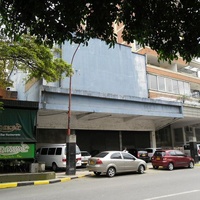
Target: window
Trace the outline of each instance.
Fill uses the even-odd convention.
[[[56,148],[49,148],[48,153],[48,155],[54,155],[55,151]]]
[[[148,75],[149,88],[155,90],[157,90],[157,76],[153,75]]]
[[[186,95],[190,96],[191,92],[190,91],[190,87],[189,83],[184,82],[184,89],[185,95]]]
[[[165,91],[165,81],[164,77],[158,77],[158,89],[162,91]]]
[[[49,148],[42,148],[41,153],[41,155],[47,155],[48,149]]]
[[[170,151],[169,155],[170,153],[170,156],[175,156],[176,155],[175,151]]]
[[[62,148],[57,148],[56,151],[56,155],[61,155],[62,151]]]
[[[187,95],[190,96],[190,84],[186,82],[175,80],[165,77],[154,75],[148,74],[148,79],[149,89],[160,91],[171,93],[179,94],[183,95]]]
[[[124,159],[134,160],[134,157],[130,154],[123,152],[122,151],[122,155]]]
[[[172,80],[173,89],[173,93],[178,94],[179,94],[178,83],[178,81],[176,80]]]
[[[90,156],[89,152],[83,151],[81,151],[81,155],[84,156]]]
[[[103,158],[109,154],[106,152],[102,152],[98,154],[94,157],[98,157]]]
[[[162,157],[166,155],[165,151],[155,151],[154,156],[157,156]]]
[[[184,82],[180,81],[178,81],[178,85],[180,94],[183,95],[185,94],[184,87]]]
[[[184,153],[180,152],[182,151],[177,150],[175,151],[176,155],[180,156],[184,156]]]
[[[172,84],[172,80],[168,78],[166,78],[166,91],[172,93],[173,91]]]
[[[114,153],[111,155],[111,159],[122,159],[121,155],[119,154],[121,153]]]

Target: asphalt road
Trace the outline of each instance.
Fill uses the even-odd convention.
[[[200,200],[200,168],[199,166],[192,169],[178,169],[171,171],[161,169],[157,170],[152,169],[148,169],[145,174],[140,175],[140,174],[133,173],[120,175],[110,178],[103,176],[98,177],[94,176],[85,177],[72,180],[65,182],[46,185],[30,186],[26,186],[14,188],[2,189],[0,191],[0,195],[1,199],[18,200],[26,199],[31,200],[104,200],[174,200]]]

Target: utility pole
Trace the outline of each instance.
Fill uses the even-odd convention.
[[[76,137],[75,133],[71,134],[71,106],[72,88],[72,75],[70,75],[69,80],[69,91],[68,108],[68,124],[66,140],[66,174],[69,175],[75,175],[76,173]],[[73,61],[76,53],[80,45],[79,43],[72,57],[71,62],[71,66],[72,68]]]

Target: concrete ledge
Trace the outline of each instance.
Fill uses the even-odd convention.
[[[16,174],[18,173],[14,174],[0,174],[0,183],[18,182],[29,181],[46,180],[55,179],[56,175],[55,172],[42,172],[38,173],[25,173],[21,174],[23,173]]]

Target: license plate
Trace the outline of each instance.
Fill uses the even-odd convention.
[[[160,157],[157,157],[156,160],[160,160]]]
[[[90,162],[91,165],[94,165],[95,163],[92,159]]]

